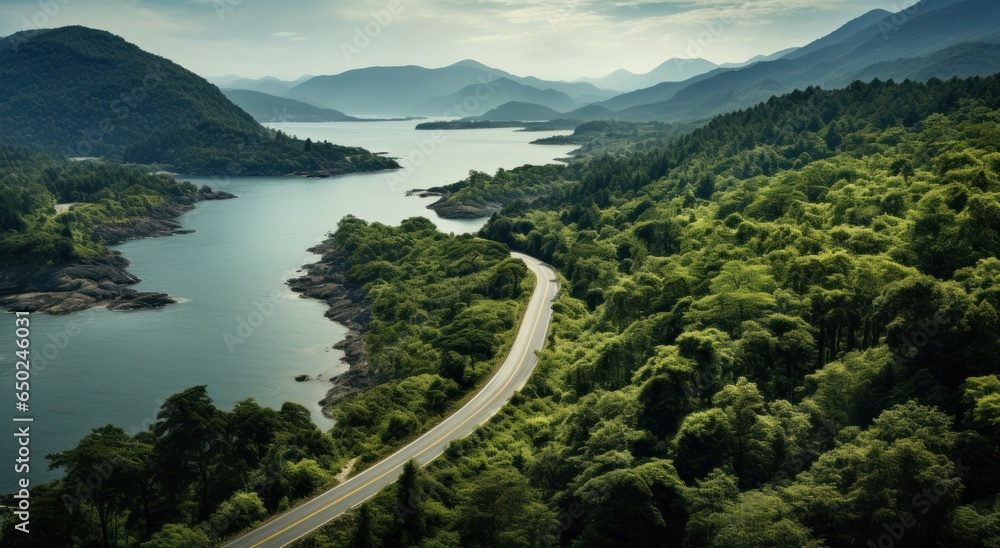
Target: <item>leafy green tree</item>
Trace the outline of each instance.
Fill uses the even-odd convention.
[[[774,279],[768,274],[766,265],[749,266],[739,262],[730,262],[725,265],[717,276],[712,279],[710,287],[711,294],[696,302],[691,313],[692,320],[701,322],[707,325],[717,327],[732,333],[745,321],[758,317],[775,305],[771,294],[776,287]]]
[[[374,545],[371,528],[371,510],[367,504],[362,504],[358,511],[357,521],[351,542],[351,548],[370,548]]]
[[[457,530],[461,536],[461,543],[468,546],[511,547],[528,545],[534,542],[534,517],[539,514],[550,514],[543,505],[538,504],[526,478],[517,471],[509,468],[497,468],[486,471],[473,480],[472,484],[459,494]]]
[[[165,481],[175,496],[180,496],[189,483],[196,482],[198,486],[198,515],[202,520],[208,517],[212,503],[211,498],[216,468],[219,463],[219,450],[221,446],[224,423],[222,414],[214,405],[207,393],[206,385],[194,387],[169,397],[162,406],[153,429],[155,437],[154,451]]]
[[[651,375],[642,385],[638,394],[638,400],[642,407],[639,417],[640,425],[649,430],[656,436],[663,437],[674,434],[682,418],[700,406],[699,392],[706,379],[702,377],[696,363],[679,356],[677,347],[662,348],[636,375],[638,377]]]
[[[876,538],[885,533],[884,524],[895,524],[907,513],[920,513],[922,517],[906,529],[906,536],[916,542],[932,542],[944,532],[949,514],[960,499],[964,470],[948,457],[957,442],[949,417],[936,409],[910,402],[889,409],[876,418],[871,427],[822,455],[788,492],[793,505],[803,504],[807,511],[801,522],[830,543],[844,543],[853,538]]]
[[[212,546],[212,543],[207,535],[198,528],[191,528],[182,524],[167,524],[148,541],[142,544],[142,548],[174,548],[179,546],[183,546],[193,548],[208,548]]]
[[[148,454],[148,450],[118,427],[108,425],[94,430],[81,440],[75,448],[49,456],[51,468],[64,468],[66,473],[64,481],[70,486],[77,486],[72,495],[67,494],[64,499],[72,510],[82,511],[80,505],[85,504],[94,508],[99,526],[99,541],[102,546],[116,545],[123,535],[113,524],[118,523],[117,516],[131,507],[133,492],[131,488],[134,482],[140,481],[141,462]]]
[[[248,492],[237,492],[226,501],[221,504],[207,521],[209,536],[214,539],[226,536],[241,531],[266,516],[267,512],[260,498],[256,493]]]
[[[301,498],[314,493],[320,489],[328,486],[333,479],[332,475],[314,460],[306,458],[296,462],[289,464],[287,468],[286,478],[289,485],[290,494],[291,498]]]
[[[589,481],[577,490],[577,494],[583,501],[586,521],[580,539],[581,544],[589,546],[614,546],[624,542],[630,545],[644,545],[656,538],[659,545],[679,546],[682,538],[685,519],[681,496],[683,485],[672,466],[666,461],[655,461],[637,468],[613,470]]]
[[[415,461],[409,460],[404,466],[396,485],[395,520],[386,538],[386,546],[415,546],[419,544],[425,533],[425,517],[423,507],[424,502],[421,481],[422,474],[419,467]]]
[[[740,547],[749,548],[761,546],[778,547],[820,547],[825,545],[822,540],[813,538],[810,530],[795,519],[795,510],[777,494],[759,491],[751,491],[740,496],[738,502],[723,513],[713,516],[715,530],[709,545],[715,547]]]
[[[522,294],[522,283],[528,275],[527,268],[522,261],[514,259],[507,259],[501,263],[495,268],[488,281],[486,287],[486,295],[491,298],[500,300],[507,299],[516,299]]]
[[[689,484],[696,480],[704,477],[713,470],[729,464],[733,451],[734,431],[729,416],[721,409],[711,409],[704,411],[696,412],[685,417],[673,441],[675,448],[675,465],[681,478]]]

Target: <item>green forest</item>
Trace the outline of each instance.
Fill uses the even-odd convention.
[[[376,386],[334,407],[332,415],[336,423],[331,433],[340,455],[358,459],[356,470],[363,469],[435,424],[491,375],[511,344],[521,316],[535,282],[523,262],[511,258],[505,245],[466,235],[452,236],[441,234],[429,220],[420,217],[404,220],[398,228],[349,216],[343,219],[329,241],[344,259],[348,284],[363,287],[371,317],[364,333],[370,367]]]
[[[396,485],[306,542],[303,546],[851,546],[888,545],[995,546],[1000,535],[1000,380],[997,376],[1000,297],[1000,77],[959,81],[856,83],[839,92],[809,88],[715,120],[686,137],[651,151],[593,160],[576,169],[580,178],[555,185],[546,199],[513,203],[492,218],[481,234],[552,263],[565,277],[548,346],[530,383],[499,416],[423,471],[414,470]],[[399,542],[387,533],[401,528],[410,536]]]
[[[65,472],[63,479],[32,488],[32,520],[45,526],[33,527],[30,536],[13,532],[13,520],[6,520],[0,541],[3,546],[82,546],[207,547],[219,539],[241,529],[330,483],[335,460],[331,437],[317,428],[305,406],[286,402],[279,411],[261,407],[252,400],[241,401],[228,411],[218,410],[202,385],[171,396],[162,404],[153,426],[132,436],[113,424],[94,429],[73,448],[47,457],[51,466]]]
[[[444,198],[428,207],[443,217],[463,216],[466,211],[475,211],[486,217],[506,205],[518,202],[530,202],[550,195],[587,174],[590,168],[589,159],[602,159],[658,149],[675,139],[692,131],[696,125],[686,124],[667,124],[659,122],[642,123],[613,121],[598,121],[579,124],[571,135],[561,135],[535,140],[532,144],[545,145],[559,145],[576,144],[581,146],[570,154],[577,160],[568,165],[556,164],[541,166],[524,166],[508,170],[500,169],[493,176],[479,171],[470,171],[468,178],[445,186],[427,189],[441,194]]]
[[[364,334],[376,386],[334,407],[335,426],[331,432],[320,432],[303,406],[287,402],[277,411],[245,399],[226,412],[217,408],[202,385],[167,398],[150,429],[131,435],[113,425],[96,428],[73,448],[47,457],[52,468],[65,472],[64,478],[32,489],[32,517],[46,527],[33,528],[30,537],[13,532],[14,520],[7,520],[0,533],[0,546],[141,546],[147,548],[208,547],[312,494],[336,484],[335,476],[346,467],[359,471],[420,434],[458,406],[488,378],[508,350],[535,281],[522,261],[511,259],[505,245],[469,236],[450,236],[439,233],[428,219],[412,218],[395,227],[345,217],[327,242],[351,267],[344,272],[349,283],[363,290],[372,316]]]
[[[347,259],[349,280],[364,289],[373,316],[365,335],[379,386],[334,408],[337,425],[330,434],[318,432],[294,404],[273,412],[244,401],[229,412],[216,409],[200,387],[168,399],[151,431],[129,436],[112,426],[96,429],[74,449],[50,457],[68,476],[34,492],[54,525],[45,538],[81,546],[206,546],[322,487],[352,458],[361,468],[438,420],[487,376],[511,338],[532,280],[506,249],[522,251],[555,265],[562,277],[549,340],[530,382],[498,415],[424,469],[409,464],[397,484],[298,544],[304,546],[394,547],[637,546],[1000,546],[1000,77],[918,83],[874,80],[834,91],[810,88],[717,118],[687,135],[633,153],[590,156],[563,168],[528,168],[472,177],[463,194],[505,201],[477,238],[442,235],[424,218],[390,227],[347,217],[330,240]],[[110,454],[122,456],[95,489],[77,495],[78,473],[91,473]],[[503,190],[531,181],[531,197]]]
[[[0,143],[0,266],[31,264],[36,266],[59,265],[110,253],[100,240],[98,228],[148,216],[151,212],[174,199],[193,196],[200,189],[191,183],[178,182],[166,175],[151,175],[134,167],[93,162],[72,162]],[[58,203],[76,203],[69,211],[57,214],[53,206]]]

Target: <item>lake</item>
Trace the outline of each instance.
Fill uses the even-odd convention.
[[[473,169],[494,173],[495,169],[546,163],[566,155],[573,147],[529,145],[530,140],[568,132],[525,133],[509,129],[438,132],[415,131],[413,121],[271,125],[297,137],[361,147],[400,158],[406,170],[326,179],[256,177],[208,178],[179,177],[238,195],[236,200],[205,202],[179,220],[192,234],[134,241],[117,247],[131,262],[130,271],[142,279],[136,290],[166,292],[181,302],[155,311],[117,312],[95,309],[62,316],[31,315],[32,357],[31,404],[31,485],[59,476],[48,470],[44,455],[71,447],[92,428],[113,423],[132,433],[151,425],[165,397],[203,383],[218,407],[227,409],[245,397],[274,408],[289,400],[308,407],[318,425],[327,429],[332,423],[321,414],[318,402],[329,388],[326,379],[347,369],[333,345],[343,338],[346,329],[324,318],[325,304],[300,298],[288,290],[284,281],[299,274],[301,266],[318,259],[306,250],[321,241],[347,213],[372,221],[395,224],[411,216],[428,216],[445,232],[464,233],[478,230],[485,220],[450,221],[436,218],[425,206],[433,200],[405,196],[406,190],[456,182]],[[0,401],[10,417],[13,413],[13,348],[6,344],[0,356]],[[13,492],[16,477],[11,464],[2,465],[0,492]],[[16,448],[9,437],[0,451],[2,463],[13,463]],[[13,315],[4,316],[8,341],[14,336]],[[322,380],[296,383],[298,374],[306,374]]]

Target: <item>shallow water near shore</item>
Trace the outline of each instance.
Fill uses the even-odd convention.
[[[326,304],[301,298],[284,285],[302,266],[318,259],[306,249],[320,242],[347,213],[369,220],[395,224],[413,215],[430,217],[444,232],[475,232],[485,220],[441,220],[424,207],[434,200],[405,196],[406,190],[450,183],[465,177],[471,168],[488,172],[530,163],[547,163],[566,154],[574,147],[529,145],[530,140],[568,132],[524,133],[506,129],[434,133],[414,130],[412,122],[272,125],[292,135],[363,147],[402,158],[408,170],[325,179],[246,177],[219,179],[179,177],[238,195],[236,200],[205,202],[178,220],[191,234],[129,242],[117,248],[133,263],[128,270],[144,280],[135,289],[166,292],[181,302],[159,310],[117,312],[95,309],[63,316],[31,315],[32,364],[31,391],[31,485],[59,476],[59,471],[47,471],[46,454],[69,448],[92,429],[111,422],[132,433],[151,425],[164,398],[192,386],[204,384],[219,407],[226,409],[245,397],[274,408],[289,400],[306,406],[323,429],[331,426],[317,404],[329,388],[328,378],[345,370],[341,352],[331,347],[345,335],[345,329],[323,317]],[[0,348],[0,387],[0,404],[14,414],[12,347]],[[6,441],[0,445],[0,493],[14,491],[16,447]],[[0,315],[0,329],[14,335],[13,315]],[[302,373],[319,380],[296,382],[293,377]]]

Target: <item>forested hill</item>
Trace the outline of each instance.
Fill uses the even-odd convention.
[[[259,174],[276,175],[299,174],[328,175],[398,167],[395,162],[362,149],[323,143],[317,146],[270,132],[227,99],[217,87],[173,62],[151,54],[107,32],[76,26],[46,30],[21,32],[0,40],[0,135],[8,142],[73,157],[97,156],[139,164],[161,164],[175,171],[191,174]]]
[[[718,119],[688,136],[651,152],[597,160],[568,171],[547,200],[514,204],[494,216],[481,234],[553,263],[566,278],[547,348],[531,381],[505,412],[400,488],[369,501],[355,516],[318,534],[311,545],[365,543],[403,526],[412,532],[411,545],[658,546],[991,546],[1000,536],[1000,345],[1000,77],[947,81],[855,84],[833,93],[809,88]],[[406,499],[407,516],[399,517],[397,501]]]

